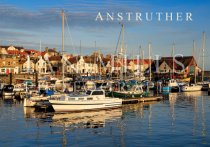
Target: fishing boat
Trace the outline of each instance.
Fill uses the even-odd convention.
[[[202,87],[201,85],[193,84],[188,84],[190,85],[186,85],[181,88],[181,91],[186,92],[200,91],[201,91]]]
[[[163,84],[162,91],[165,92],[169,93],[170,92],[179,92],[180,90],[180,88],[178,83],[175,79],[171,79],[169,80],[164,82]]]
[[[75,112],[80,111],[86,111],[102,109],[109,109],[114,108],[121,107],[122,103],[122,99],[117,98],[105,97],[105,91],[100,89],[93,89],[95,90],[90,90],[88,91],[84,94],[71,94],[63,96],[60,99],[56,100],[49,100],[55,112],[62,112],[71,111]]]
[[[179,92],[180,90],[179,86],[176,80],[174,79],[170,79],[168,83],[169,88],[170,86],[170,91],[173,92]]]
[[[143,87],[142,85],[135,85],[129,90],[124,90],[122,87],[121,90],[116,91],[112,91],[108,93],[108,96],[116,97],[121,98],[139,98],[146,95],[146,92],[144,92]]]

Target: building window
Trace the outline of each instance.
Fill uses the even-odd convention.
[[[5,73],[5,69],[1,69],[1,72],[4,73]]]

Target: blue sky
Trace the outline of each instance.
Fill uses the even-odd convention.
[[[142,21],[144,22],[124,21],[125,27],[125,43],[127,47],[127,51],[129,55],[138,53],[139,46],[141,46],[144,51],[146,57],[148,54],[148,42],[152,43],[152,55],[170,56],[173,42],[175,43],[175,54],[192,55],[193,39],[196,43],[196,57],[201,65],[201,55],[200,53],[202,37],[202,32],[205,31],[206,35],[206,46],[205,59],[206,68],[210,71],[210,65],[207,60],[210,56],[209,47],[210,22],[209,18],[210,10],[210,0],[142,0],[136,1],[124,0],[113,1],[109,0],[101,1],[90,1],[78,0],[79,1],[64,0],[0,0],[0,43],[4,45],[12,44],[17,45],[22,45],[26,48],[32,48],[39,49],[39,42],[41,39],[43,50],[45,46],[52,47],[61,48],[61,18],[60,13],[63,8],[66,14],[70,31],[66,28],[65,33],[65,50],[70,53],[79,54],[80,39],[82,43],[82,54],[89,54],[94,51],[100,49],[102,53],[114,53],[116,47],[117,41],[121,27],[117,21],[111,22],[96,22],[95,18],[98,12],[135,12],[170,12],[191,12],[193,15],[193,22],[160,22],[154,21],[150,22]],[[94,43],[96,40],[96,48],[95,50]]]

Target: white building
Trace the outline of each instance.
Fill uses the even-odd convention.
[[[92,63],[84,60],[83,56],[80,56],[80,57],[77,62],[77,58],[75,58],[75,57],[68,60],[70,62],[66,67],[67,72],[69,73],[73,73],[88,74],[86,73],[91,74],[97,74],[98,72],[98,67],[96,63]]]
[[[43,56],[40,56],[38,61],[37,61],[35,65],[36,69],[36,71],[40,74],[46,74],[47,69],[47,65],[46,61],[41,57]]]
[[[22,64],[21,71],[19,72],[26,73],[33,73],[35,70],[35,63],[31,60],[29,56],[28,56],[26,61]]]

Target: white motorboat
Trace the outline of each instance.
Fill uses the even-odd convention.
[[[49,100],[49,101],[56,112],[62,112],[71,111],[75,112],[80,111],[86,111],[102,109],[109,109],[114,108],[121,107],[122,103],[122,99],[117,98],[105,97],[105,91],[100,89],[96,89],[94,90],[90,90],[85,93],[86,94],[80,95],[82,94],[74,95],[67,95],[63,96],[58,100]]]
[[[202,87],[201,85],[191,84],[189,85],[185,85],[180,89],[184,92],[188,92],[195,91],[201,91]]]

